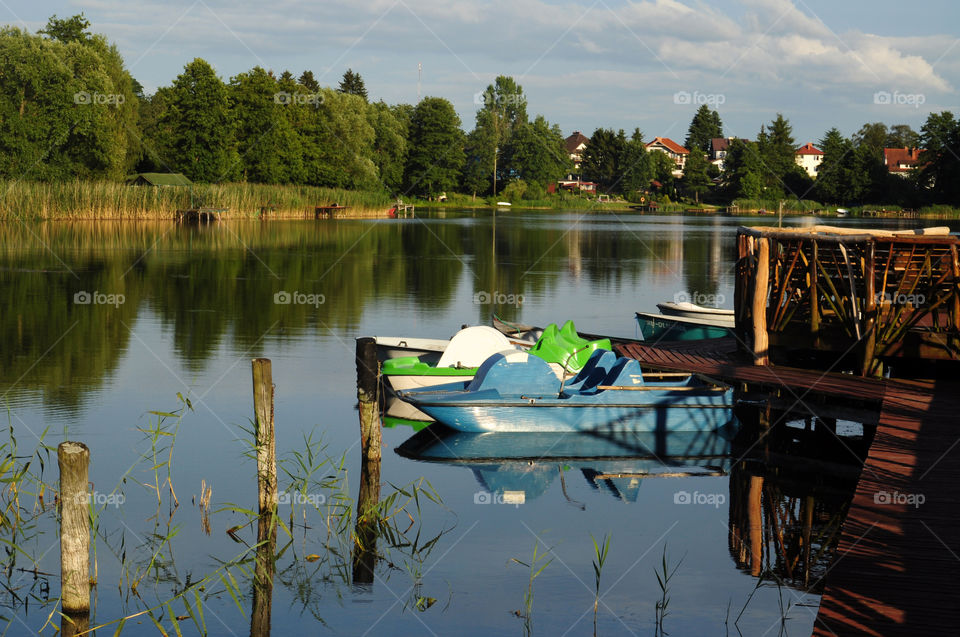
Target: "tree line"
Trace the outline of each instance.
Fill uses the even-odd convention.
[[[450,100],[428,96],[415,105],[370,101],[361,75],[348,69],[337,87],[321,87],[311,71],[274,73],[259,66],[223,81],[205,59],[193,59],[171,83],[148,95],[127,70],[116,47],[91,31],[82,14],[65,19],[52,18],[36,35],[12,26],[0,30],[0,177],[32,180],[119,179],[136,172],[181,172],[194,181],[294,184],[383,191],[399,195],[434,196],[449,192],[542,200],[549,186],[574,170],[560,128],[541,115],[528,117],[526,96],[515,79],[502,76],[476,96],[475,127],[467,134]],[[681,177],[675,177],[675,164],[663,153],[649,151],[639,128],[630,133],[600,127],[592,133],[578,172],[605,192],[637,198],[646,193],[721,200],[811,198],[832,202],[958,203],[960,199],[960,122],[949,112],[931,113],[919,134],[904,125],[868,124],[848,139],[833,127],[816,143],[825,154],[815,181],[795,163],[796,144],[789,121],[779,114],[752,140],[732,139],[722,172],[705,158],[712,138],[724,136],[720,115],[703,104],[692,119],[685,144],[691,151]],[[883,164],[883,147],[922,147],[921,167],[905,179],[890,175]]]

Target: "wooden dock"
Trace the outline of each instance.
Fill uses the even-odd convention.
[[[960,431],[955,425],[960,409],[960,382],[939,380],[931,382],[881,379],[778,366],[764,366],[740,359],[734,338],[658,344],[628,343],[617,347],[619,353],[639,360],[646,367],[704,374],[752,390],[778,389],[781,402],[816,415],[823,409],[833,414],[844,408],[876,413],[876,430],[841,537],[836,558],[825,574],[826,583],[814,632],[816,636],[954,634],[960,624],[960,594],[952,582],[960,560]]]

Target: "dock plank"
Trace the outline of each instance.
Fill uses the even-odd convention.
[[[784,389],[802,399],[815,395],[874,402],[879,412],[876,434],[865,462],[841,536],[836,557],[825,575],[826,583],[813,633],[816,637],[840,637],[848,635],[894,636],[956,634],[960,623],[960,589],[952,584],[960,562],[960,393],[960,382],[939,380],[935,382],[878,379],[778,366],[757,366],[737,360],[734,339],[714,339],[718,342],[701,342],[646,344],[631,343],[618,346],[619,354],[637,359],[646,367],[704,374],[730,382]]]

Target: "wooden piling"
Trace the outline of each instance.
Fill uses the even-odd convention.
[[[376,340],[371,337],[361,337],[356,341],[357,395],[359,404],[362,454],[365,459],[374,459],[379,460],[381,456],[381,433],[378,400],[379,376],[379,364],[376,351]]]
[[[272,513],[277,502],[277,483],[274,426],[274,405],[271,360],[264,358],[254,358],[252,362],[252,368],[255,420],[255,442],[257,453],[257,468],[260,514]]]
[[[89,613],[90,601],[89,556],[90,530],[88,508],[88,490],[89,450],[83,443],[66,441],[58,446],[58,461],[60,476],[60,497],[59,501],[61,522],[60,535],[61,559],[61,607],[65,613],[84,614]]]
[[[376,563],[377,522],[375,508],[379,502],[381,466],[381,432],[378,401],[379,377],[379,367],[375,338],[363,337],[356,340],[357,391],[361,436],[361,476],[356,511],[355,538],[353,556],[353,584],[372,584],[374,580],[374,570]]]
[[[751,476],[749,480],[748,497],[748,526],[750,554],[750,574],[758,577],[762,571],[763,545],[763,528],[762,505],[763,477]]]
[[[756,263],[756,271],[753,279],[752,300],[753,348],[755,365],[769,365],[769,339],[767,331],[767,302],[769,278],[770,254],[770,240],[765,237],[757,238]]]
[[[257,452],[258,495],[260,516],[257,525],[257,545],[253,583],[252,605],[250,633],[252,637],[269,637],[271,628],[272,590],[275,572],[276,534],[277,523],[275,517],[278,498],[275,449],[274,395],[272,379],[272,365],[270,359],[258,358],[252,360],[252,368],[255,420],[255,441]]]

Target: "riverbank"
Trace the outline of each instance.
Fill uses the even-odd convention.
[[[23,219],[49,220],[146,219],[161,220],[174,219],[178,211],[204,207],[223,210],[224,219],[249,219],[263,217],[282,219],[314,218],[315,208],[336,205],[346,207],[332,216],[346,218],[366,218],[383,217],[396,200],[385,192],[361,191],[308,186],[240,183],[196,184],[188,187],[154,186],[133,186],[111,181],[78,180],[62,182],[35,182],[0,180],[3,196],[0,200],[0,220]],[[537,200],[521,200],[513,202],[511,208],[534,210],[570,210],[633,212],[636,204],[625,201],[602,201],[564,193]],[[645,211],[661,214],[687,213],[708,214],[777,214],[778,203],[774,201],[736,200],[731,207],[680,202],[660,203],[657,209]],[[950,218],[960,218],[960,209],[941,205],[906,211],[891,205],[866,205],[849,208],[848,216]],[[489,198],[453,194],[444,201],[428,201],[411,198],[403,200],[420,208],[492,209],[498,206]],[[783,214],[836,216],[838,207],[805,200],[784,202]]]

